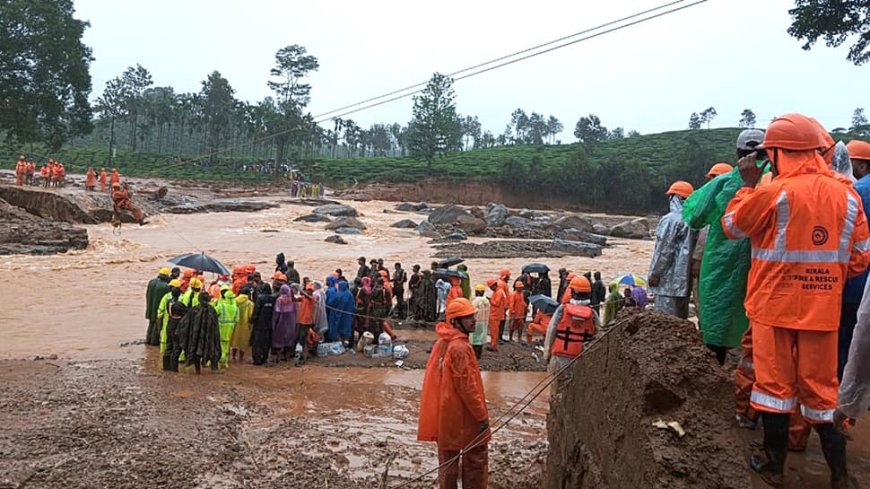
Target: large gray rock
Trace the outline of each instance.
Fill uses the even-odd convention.
[[[633,220],[624,222],[616,225],[611,229],[610,236],[617,237],[633,239],[645,239],[650,237],[649,222],[644,218],[638,218]]]
[[[571,241],[557,238],[553,240],[552,246],[552,250],[555,251],[567,252],[574,256],[595,257],[602,255],[601,246],[590,243],[575,241]]]
[[[603,224],[599,223],[595,223],[593,227],[595,233],[601,235],[609,235],[610,233],[610,228],[607,226]]]
[[[457,231],[444,236],[444,239],[450,240],[461,241],[467,240],[467,236],[465,232],[461,231]]]
[[[587,242],[601,246],[605,246],[607,241],[607,237],[597,234],[584,232],[571,228],[562,230],[557,233],[557,237],[565,240]]]
[[[365,224],[353,217],[342,217],[337,219],[324,227],[327,230],[336,230],[343,227],[356,228],[361,230],[365,230],[366,228]]]
[[[323,222],[329,222],[332,220],[328,216],[319,214],[310,214],[295,218],[293,222],[306,222],[310,223]]]
[[[429,214],[428,219],[429,222],[434,225],[453,225],[461,215],[469,216],[470,214],[467,210],[452,204],[450,204],[436,209]]]
[[[566,215],[556,220],[553,224],[556,228],[565,229],[573,228],[579,231],[588,232],[594,232],[594,225],[591,219],[587,217],[579,215]]]
[[[361,234],[362,231],[360,229],[353,227],[340,227],[334,230],[338,234]]]
[[[486,221],[489,226],[498,227],[504,225],[505,220],[509,214],[509,210],[504,205],[495,203],[490,203],[486,205],[485,218]]]
[[[347,205],[341,204],[329,204],[320,206],[313,209],[313,213],[317,214],[334,216],[349,217],[357,217],[358,213],[356,209]]]
[[[504,224],[511,227],[524,229],[530,227],[530,220],[526,218],[518,216],[509,216],[504,220]]]
[[[421,237],[435,238],[440,238],[441,236],[433,224],[428,221],[422,221],[415,229]]]
[[[412,229],[417,228],[418,224],[412,220],[408,219],[403,219],[394,223],[389,226],[395,228],[408,229]]]
[[[403,203],[396,205],[396,210],[408,212],[420,211],[425,209],[429,207],[428,204],[422,202],[417,204],[407,203]]]
[[[341,236],[337,235],[333,235],[326,238],[325,242],[336,244],[344,245],[348,244]]]
[[[456,221],[456,225],[465,232],[473,234],[480,233],[486,230],[488,224],[483,220],[471,215],[460,215]]]

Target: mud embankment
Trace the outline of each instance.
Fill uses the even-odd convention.
[[[47,220],[31,214],[0,199],[0,251],[0,255],[24,253],[35,254],[50,254],[66,252],[70,250],[87,248],[89,242],[86,230],[66,223]]]
[[[738,428],[733,423],[733,382],[722,372],[690,323],[656,312],[646,312],[620,319],[612,332],[589,350],[552,392],[548,428],[550,449],[544,487],[549,489],[578,488],[627,489],[632,488],[683,488],[734,489],[751,487]],[[675,429],[655,427],[656,422],[677,422],[686,435],[680,436]]]

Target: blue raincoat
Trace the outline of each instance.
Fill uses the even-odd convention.
[[[341,338],[350,338],[351,334],[352,319],[356,309],[356,301],[351,293],[348,289],[348,282],[341,281],[339,284],[339,289],[331,295],[327,291],[327,306],[329,319],[328,336],[329,341],[336,341]]]

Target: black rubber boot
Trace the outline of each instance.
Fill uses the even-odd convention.
[[[848,475],[846,459],[846,441],[845,437],[834,429],[833,424],[828,423],[816,425],[815,428],[819,435],[823,453],[831,472],[831,487],[835,489],[854,489],[858,487],[857,481],[852,477]]]
[[[790,414],[770,413],[762,413],[764,432],[764,454],[751,455],[749,461],[750,468],[759,474],[766,483],[774,487],[780,488],[784,486],[784,466],[787,454],[789,420]]]

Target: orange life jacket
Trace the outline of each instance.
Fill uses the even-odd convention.
[[[552,355],[570,358],[576,357],[581,353],[584,341],[595,334],[594,313],[591,307],[582,304],[564,304],[561,318],[556,327],[555,341],[552,346]]]

